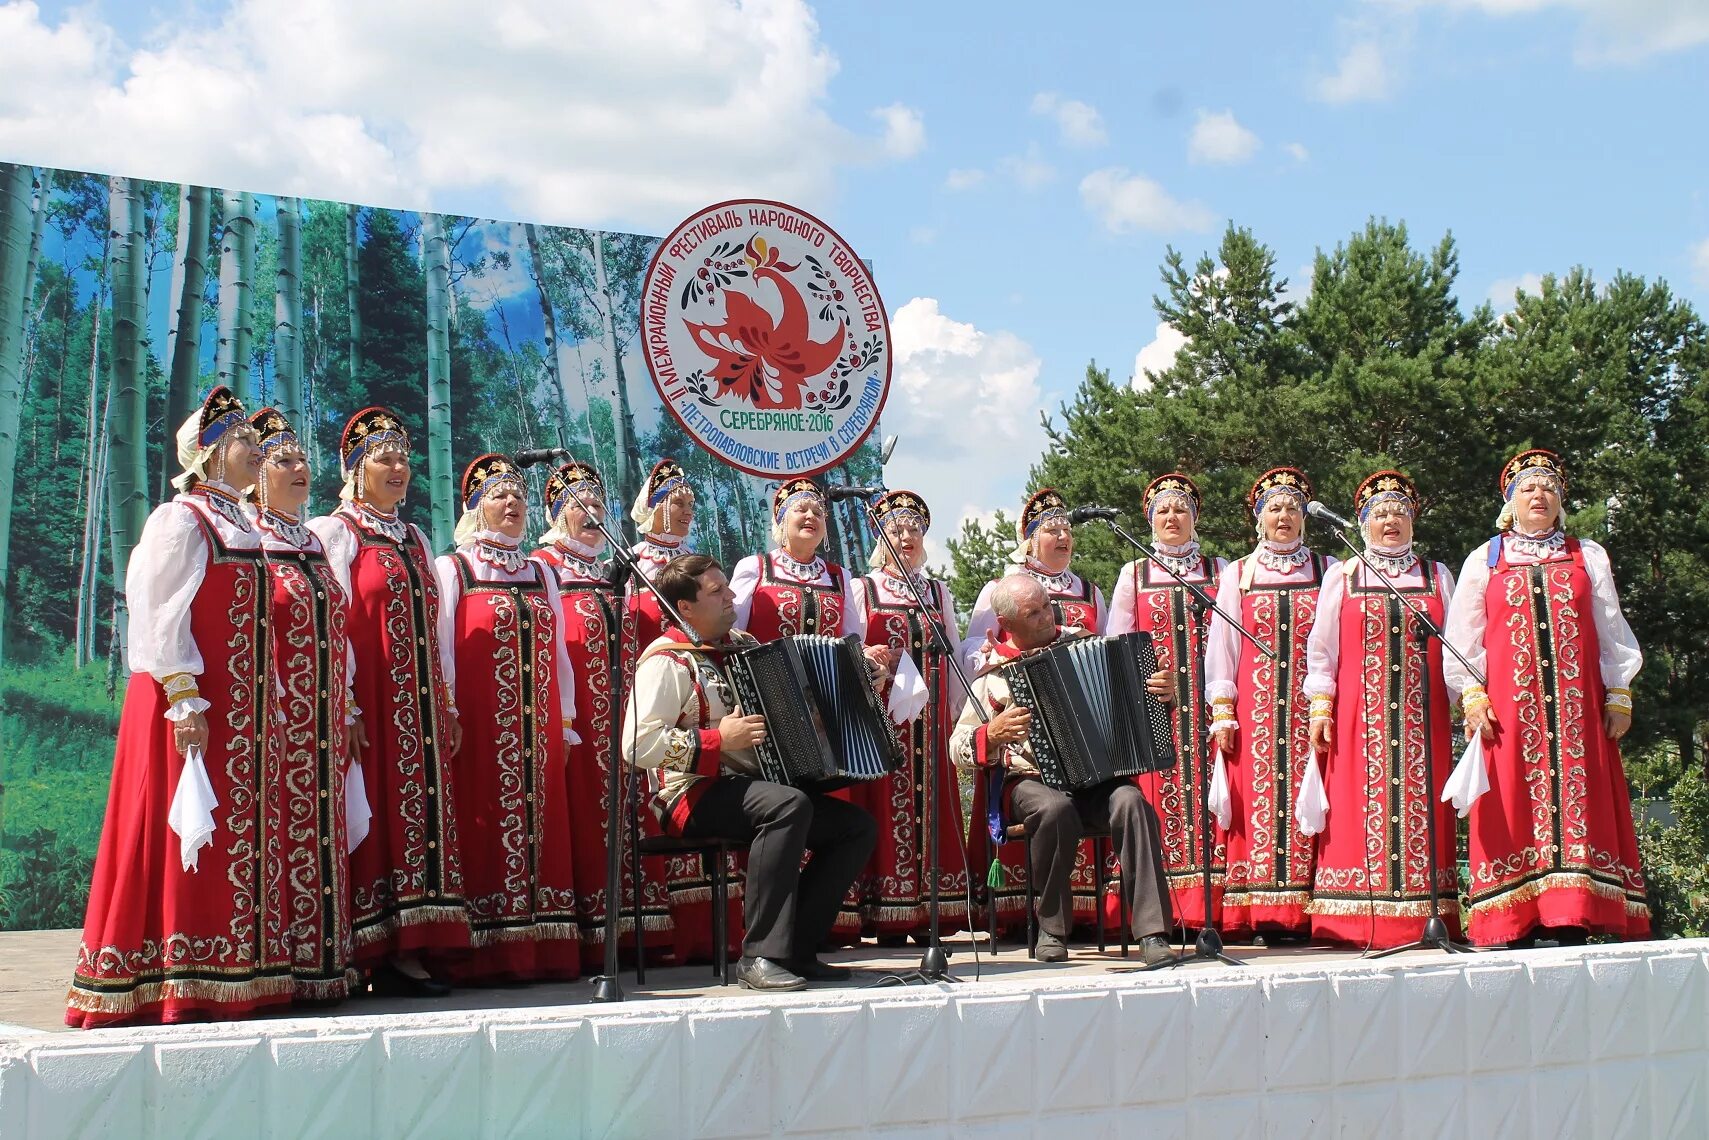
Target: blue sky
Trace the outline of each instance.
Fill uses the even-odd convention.
[[[86,5],[0,3],[0,158],[462,213],[661,233],[700,204],[731,196],[781,197],[817,212],[874,263],[896,331],[898,374],[885,426],[904,435],[890,479],[925,491],[944,521],[1014,503],[1039,448],[1036,413],[1070,395],[1090,358],[1127,378],[1141,349],[1166,362],[1151,301],[1166,245],[1194,255],[1214,245],[1227,220],[1251,227],[1301,289],[1315,249],[1332,247],[1372,215],[1405,220],[1420,245],[1452,230],[1460,246],[1462,303],[1506,302],[1513,285],[1583,264],[1604,280],[1618,268],[1658,278],[1709,310],[1709,165],[1701,129],[1709,89],[1709,0],[1327,0],[1321,3],[1075,4],[864,2],[621,3],[268,0],[141,5],[106,0]]]

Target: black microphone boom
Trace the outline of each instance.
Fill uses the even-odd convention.
[[[1093,519],[1112,520],[1119,516],[1120,512],[1117,508],[1097,505],[1086,505],[1074,508],[1068,513],[1068,519],[1071,525],[1077,525]]]
[[[537,464],[550,462],[555,459],[562,458],[567,459],[571,457],[571,453],[565,448],[552,447],[521,450],[513,454],[513,461],[519,467],[525,467]]]
[[[1335,513],[1321,502],[1313,499],[1307,505],[1307,513],[1322,520],[1350,531],[1357,531],[1358,527],[1353,523]]]
[[[884,494],[887,489],[882,486],[853,486],[831,485],[826,492],[826,497],[833,502],[851,499],[871,499]]]

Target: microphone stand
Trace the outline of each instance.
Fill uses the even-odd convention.
[[[1333,529],[1342,542],[1369,571],[1372,579],[1380,582],[1410,616],[1409,635],[1424,648],[1425,656],[1421,676],[1421,698],[1426,720],[1424,743],[1427,772],[1425,781],[1427,842],[1430,854],[1428,874],[1430,913],[1419,938],[1410,943],[1386,949],[1371,956],[1372,960],[1411,950],[1436,949],[1449,953],[1476,954],[1477,950],[1469,945],[1453,941],[1440,914],[1440,892],[1437,874],[1438,853],[1435,745],[1428,719],[1432,703],[1432,681],[1428,658],[1428,642],[1432,636],[1482,683],[1485,677],[1446,638],[1442,629],[1425,611],[1409,599],[1369,561],[1364,551],[1350,540],[1341,525],[1333,525]]]
[[[1200,762],[1200,824],[1202,839],[1202,923],[1191,954],[1182,953],[1169,960],[1153,966],[1112,968],[1109,972],[1146,972],[1196,961],[1218,961],[1228,965],[1245,966],[1245,962],[1226,953],[1220,934],[1211,921],[1212,907],[1211,869],[1214,850],[1211,813],[1209,804],[1210,772],[1209,721],[1200,708],[1200,730],[1195,744]],[[1274,661],[1276,653],[1266,646],[1237,619],[1221,608],[1199,584],[1188,581],[1157,556],[1156,551],[1109,518],[1105,522],[1115,534],[1144,555],[1150,563],[1162,569],[1191,595],[1195,626],[1203,625],[1207,611],[1215,613],[1259,652]],[[1193,662],[1198,690],[1202,697],[1205,681],[1204,649],[1202,645]]]
[[[937,802],[940,768],[945,757],[936,756],[937,727],[933,713],[936,694],[929,686],[927,715],[932,717],[927,736],[930,745],[926,762],[927,794],[925,798],[929,882],[928,909],[928,943],[917,969],[885,976],[876,985],[938,982],[956,983],[961,981],[949,973],[948,958],[940,939],[940,829]],[[878,519],[874,497],[862,500],[866,516],[876,531],[894,566],[903,571],[903,579],[912,598],[919,607],[938,651],[950,664],[982,723],[988,723],[989,717],[981,702],[975,699],[968,679],[960,663],[958,648],[951,645],[937,607],[928,604]]]
[[[624,840],[620,806],[627,804],[624,764],[621,752],[621,717],[614,715],[612,749],[608,769],[606,900],[603,974],[592,978],[594,1002],[617,1002],[626,999],[619,978],[619,923],[622,906],[621,880]],[[571,486],[568,491],[604,538],[615,562],[627,576],[638,582],[656,598],[663,613],[681,629],[688,630],[679,613],[640,569],[632,552],[622,544],[601,513],[595,513],[578,488]],[[622,672],[621,631],[618,652],[613,655],[611,663],[611,689],[614,699],[614,709],[621,706],[615,699],[620,691]],[[637,874],[635,887],[638,892],[642,888]],[[565,459],[573,459],[566,450]]]

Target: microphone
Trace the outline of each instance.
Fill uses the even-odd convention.
[[[828,500],[834,502],[852,499],[868,499],[883,495],[887,489],[882,486],[849,486],[833,485],[827,488],[826,495]]]
[[[567,459],[572,457],[568,449],[552,447],[521,450],[515,453],[512,458],[517,467],[526,467],[542,463],[547,463],[559,458]]]
[[[1068,514],[1068,519],[1071,525],[1077,525],[1093,519],[1112,520],[1119,516],[1120,512],[1117,508],[1097,505],[1085,505],[1072,509]]]
[[[1312,500],[1307,505],[1307,513],[1324,521],[1340,527],[1345,530],[1357,532],[1358,528],[1355,524],[1335,513],[1318,500]]]

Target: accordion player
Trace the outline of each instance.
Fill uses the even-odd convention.
[[[1146,681],[1158,668],[1149,632],[1131,632],[1113,636],[1091,636],[1065,640],[1002,667],[1014,701],[1033,712],[1028,733],[1034,759],[1044,783],[1063,791],[1077,791],[1115,779],[1173,767],[1176,759],[1168,707],[1147,690]]]
[[[727,659],[727,670],[742,707],[765,718],[766,736],[755,749],[763,778],[776,783],[822,791],[885,777],[901,767],[902,755],[886,712],[874,689],[859,638],[797,634],[743,650]]]

